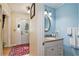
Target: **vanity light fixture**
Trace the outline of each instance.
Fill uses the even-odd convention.
[[[47,15],[47,11],[44,11],[44,14]]]
[[[25,22],[27,20],[22,20]]]
[[[50,16],[53,14],[50,12],[47,14]]]
[[[53,14],[50,12],[48,12],[45,8],[44,15],[47,15],[51,16]]]
[[[20,24],[18,24],[17,29],[18,30],[20,30]]]
[[[48,13],[46,9],[45,8],[44,15],[47,15]]]
[[[49,30],[47,29],[49,28],[45,28],[45,31]]]
[[[30,7],[26,7],[27,9],[27,13],[30,14]]]
[[[27,12],[29,15],[30,11],[30,10],[28,10]]]

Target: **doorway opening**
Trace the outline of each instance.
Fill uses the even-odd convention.
[[[14,31],[16,35],[14,36],[16,37],[15,41],[15,45],[9,47],[7,46],[8,42],[8,26],[9,28],[8,23],[8,18],[6,17],[2,19],[6,20],[4,21],[3,22],[3,32],[2,30],[3,34],[3,55],[6,56],[4,55],[9,56],[16,56],[29,55],[29,23],[26,19],[24,20],[20,19],[22,20],[16,20],[15,25],[16,23],[15,30],[16,31]],[[7,30],[7,31],[6,32],[6,30]],[[10,41],[10,43],[11,43],[11,42]]]

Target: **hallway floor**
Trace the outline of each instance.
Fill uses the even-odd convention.
[[[3,48],[3,55],[6,56],[21,56],[29,54],[29,45],[27,44],[20,44],[22,45],[17,45],[10,48],[10,47]]]
[[[5,47],[7,48],[3,48],[3,56],[8,56],[11,49],[10,47]]]

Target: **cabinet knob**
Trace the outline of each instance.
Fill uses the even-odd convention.
[[[53,48],[50,50],[55,50]]]
[[[44,41],[42,44],[45,45]]]

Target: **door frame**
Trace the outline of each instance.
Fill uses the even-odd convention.
[[[0,3],[1,12],[0,17],[1,15],[0,20],[0,55],[3,55],[3,45],[2,41],[3,43],[2,34],[2,5]]]

